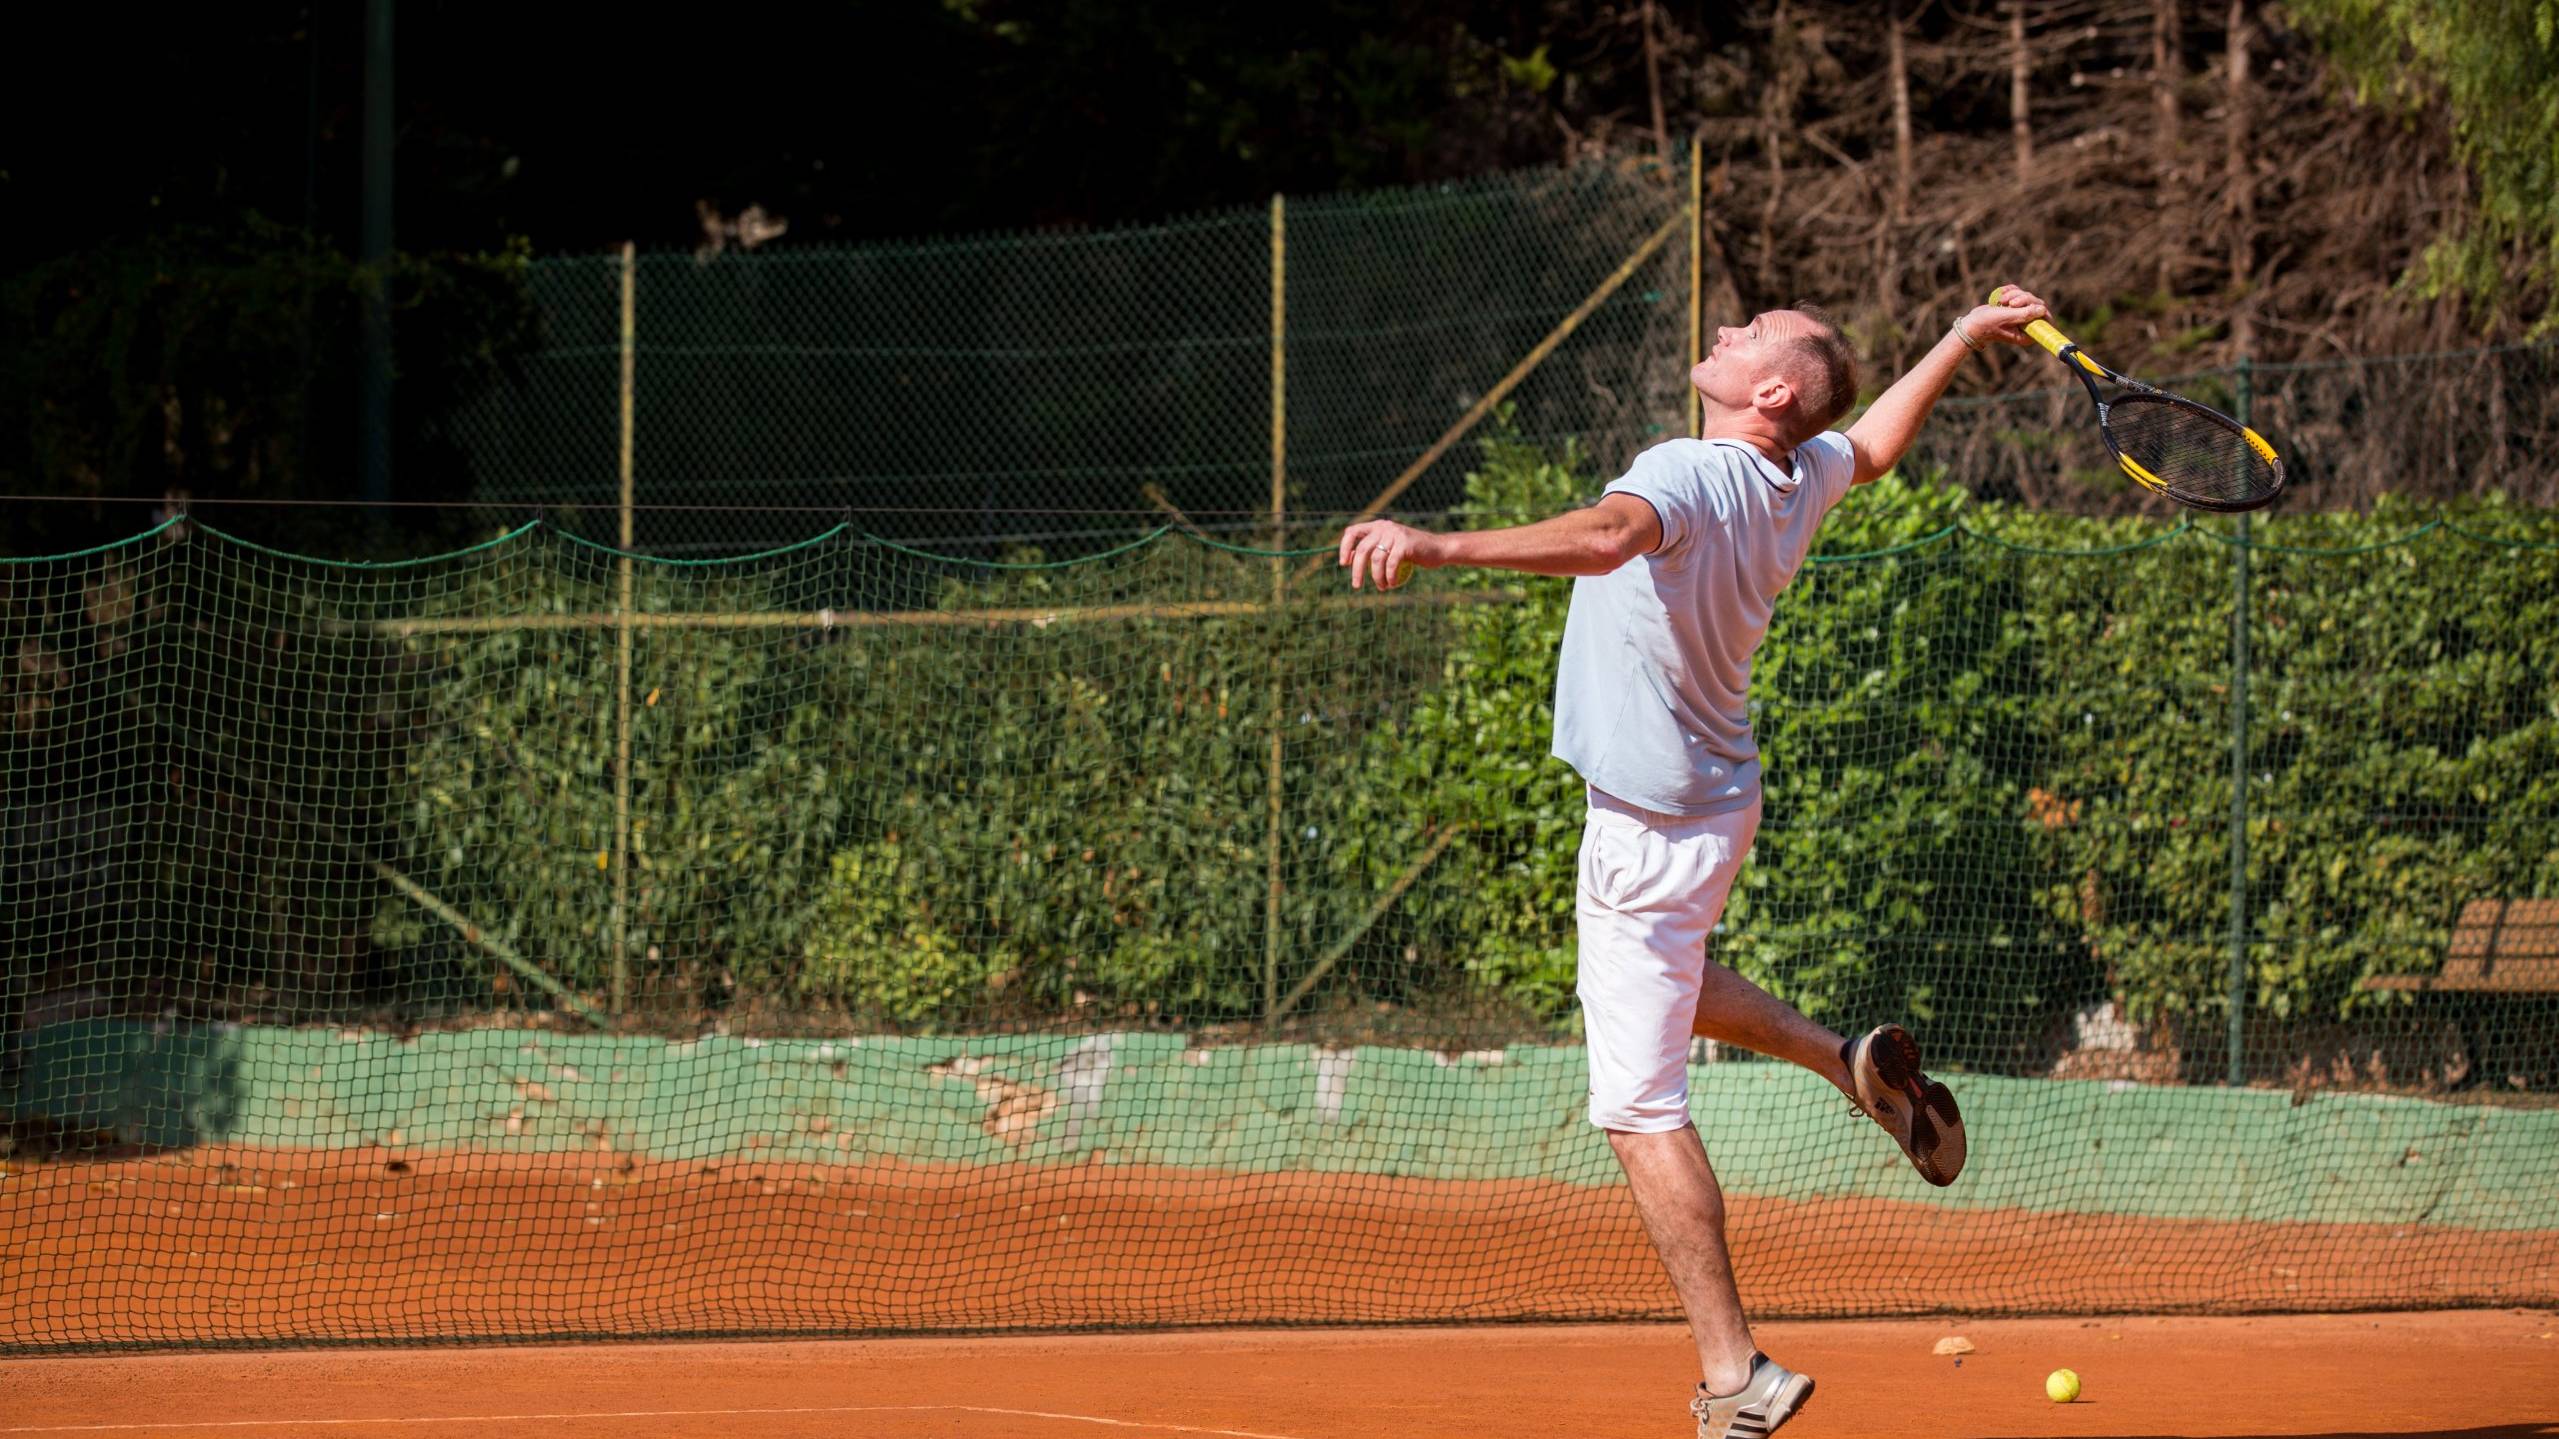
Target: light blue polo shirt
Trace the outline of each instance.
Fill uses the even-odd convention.
[[[1852,485],[1855,455],[1844,435],[1831,431],[1793,450],[1791,475],[1742,441],[1678,439],[1648,449],[1606,493],[1635,495],[1653,506],[1663,533],[1658,547],[1609,574],[1577,578],[1559,655],[1552,754],[1572,765],[1591,786],[1646,809],[1681,816],[1716,815],[1746,808],[1760,797],[1760,762],[1746,707],[1752,657],[1765,635],[1776,598],[1801,567],[1820,521]]]

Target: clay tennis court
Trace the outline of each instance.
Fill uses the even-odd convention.
[[[68,1344],[286,1346],[288,1351],[37,1357],[7,1363],[0,1434],[382,1433],[910,1436],[1221,1434],[1282,1439],[1501,1434],[1676,1435],[1693,1360],[1682,1327],[1667,1322],[1297,1329],[1179,1326],[1668,1313],[1670,1296],[1622,1191],[1527,1183],[1430,1183],[1356,1175],[1235,1175],[1097,1165],[1010,1169],[637,1162],[594,1156],[420,1155],[209,1148],[149,1158],[36,1164],[0,1190],[22,1242],[0,1258],[0,1338]],[[2553,1287],[2559,1236],[2351,1226],[2222,1224],[1758,1199],[1736,1201],[1734,1243],[1759,1312],[1936,1312],[1933,1318],[1763,1324],[1763,1340],[1823,1386],[1794,1433],[1916,1436],[2559,1435],[2559,1315],[2529,1309],[2169,1318],[2154,1311],[2229,1307],[2235,1292],[2333,1308],[2468,1303]],[[1066,1326],[1098,1311],[1170,1332],[1095,1335],[341,1349],[308,1347],[424,1339]],[[2141,1318],[1987,1319],[2063,1282],[2105,1285]],[[2083,1374],[2085,1401],[2063,1409],[2042,1397],[2042,1376],[2065,1365]],[[1931,1348],[1955,1333],[1976,1345],[1960,1365]],[[2243,1255],[2238,1276],[2197,1262],[2217,1250]],[[2406,1292],[2418,1255],[2430,1288]]]
[[[1481,1436],[1679,1436],[1690,1432],[1681,1405],[1695,1363],[1680,1327],[1651,1324],[1191,1333],[1079,1337],[634,1345],[19,1360],[0,1366],[0,1435],[469,1435],[500,1439],[571,1439],[575,1436],[719,1436],[723,1439],[1024,1439],[1222,1435],[1259,1439],[1477,1439]],[[2559,1342],[2550,1313],[2479,1312],[2254,1318],[1765,1323],[1762,1342],[1820,1379],[1820,1389],[1787,1438],[2025,1439],[2029,1436],[2453,1436],[2457,1439],[2538,1439],[2559,1434]],[[2042,1376],[2066,1364],[2084,1377],[2083,1401],[2064,1408],[2043,1398]],[[1930,1352],[1937,1339],[1959,1332],[1976,1346],[1961,1364]]]

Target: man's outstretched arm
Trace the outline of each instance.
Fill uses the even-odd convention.
[[[1953,327],[1946,335],[1906,374],[1887,389],[1847,432],[1856,460],[1852,484],[1863,484],[1894,468],[1970,349]],[[2048,317],[2043,303],[2017,286],[2004,287],[2014,304],[1978,306],[1957,324],[1977,344],[1993,342],[2021,345],[2032,343],[2022,329],[2027,322]]]
[[[1650,503],[1623,493],[1606,495],[1592,507],[1515,528],[1437,534],[1383,519],[1349,526],[1341,537],[1338,564],[1349,567],[1354,589],[1372,579],[1381,590],[1402,582],[1407,567],[1432,568],[1457,565],[1507,569],[1531,574],[1565,576],[1605,574],[1659,546],[1661,535],[1659,520]]]

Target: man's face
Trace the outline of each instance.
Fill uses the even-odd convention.
[[[1691,370],[1691,383],[1706,400],[1733,410],[1753,409],[1774,398],[1769,387],[1787,385],[1775,362],[1780,345],[1793,338],[1818,333],[1820,327],[1809,317],[1791,309],[1762,312],[1744,325],[1719,327],[1709,353]]]

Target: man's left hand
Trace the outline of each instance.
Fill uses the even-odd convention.
[[[1388,520],[1372,520],[1348,527],[1341,537],[1338,564],[1349,567],[1353,589],[1363,586],[1363,571],[1381,591],[1396,588],[1408,578],[1412,567],[1433,568],[1443,563],[1447,545],[1446,537]]]

